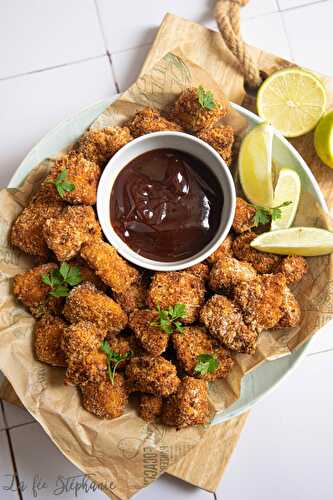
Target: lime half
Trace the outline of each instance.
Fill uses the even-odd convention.
[[[301,190],[301,181],[296,171],[290,169],[284,168],[280,170],[277,183],[274,192],[273,207],[281,207],[286,202],[290,202],[290,204],[281,208],[281,217],[271,221],[271,230],[285,229],[290,227],[294,220],[298,207]]]
[[[320,159],[329,167],[333,168],[333,110],[321,118],[316,128],[314,138],[314,143],[316,151]]]

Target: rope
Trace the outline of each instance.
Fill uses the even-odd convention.
[[[215,17],[220,31],[225,43],[229,49],[238,60],[240,68],[245,80],[249,87],[258,89],[262,82],[259,69],[249,54],[245,44],[242,40],[240,32],[240,8],[248,3],[249,0],[217,0],[215,8]]]

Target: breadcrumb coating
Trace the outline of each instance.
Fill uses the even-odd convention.
[[[101,129],[92,129],[86,132],[80,139],[78,145],[78,151],[83,154],[84,158],[99,165],[100,167],[104,167],[115,153],[133,139],[132,135],[127,127],[120,127],[108,127]]]
[[[207,259],[208,263],[212,265],[221,257],[219,256],[226,255],[233,256],[232,247],[233,243],[233,239],[231,235],[229,234],[215,252],[212,253]]]
[[[286,328],[295,327],[300,324],[301,318],[301,309],[299,304],[296,298],[293,294],[288,287],[284,287],[283,298],[281,308],[281,317],[276,327],[279,328]]]
[[[80,270],[80,276],[82,280],[81,283],[88,282],[92,283],[95,287],[104,292],[108,291],[107,290],[107,286],[102,281],[96,274],[94,270],[88,266],[84,260],[79,257],[70,260],[69,263],[72,266],[78,267]]]
[[[34,333],[34,349],[37,359],[42,362],[54,366],[63,367],[67,366],[65,354],[61,347],[62,337],[67,324],[59,317],[57,317],[47,313],[48,314],[43,315],[41,319],[36,322]]]
[[[116,334],[125,328],[127,321],[127,315],[115,301],[102,292],[98,290],[91,283],[87,282],[72,289],[67,298],[63,313],[65,317],[69,322],[74,323],[81,321],[89,321],[95,323],[99,328],[107,330],[107,332]]]
[[[111,419],[121,416],[124,412],[128,399],[126,391],[124,378],[122,374],[116,373],[113,383],[109,380],[107,378],[100,382],[88,382],[82,385],[81,384],[82,402],[83,407],[89,412],[100,418]]]
[[[132,313],[129,318],[129,326],[133,331],[136,337],[140,342],[145,350],[150,354],[154,356],[157,356],[163,353],[167,347],[169,339],[169,335],[158,327],[153,325],[158,316],[156,312],[147,310],[137,310]]]
[[[232,127],[228,125],[223,125],[218,127],[206,128],[202,129],[198,134],[198,137],[213,147],[226,163],[229,167],[232,162],[232,149],[234,141],[234,132]]]
[[[90,206],[68,206],[55,218],[47,219],[44,224],[43,229],[43,234],[48,246],[55,254],[59,261],[67,261],[78,255],[81,248],[82,244],[88,240],[101,237],[101,230],[99,224],[96,219],[94,211]]]
[[[69,357],[76,353],[80,354],[82,353],[86,354],[95,351],[99,350],[102,340],[107,336],[107,331],[98,327],[96,324],[88,321],[78,321],[78,322],[67,326],[63,333],[61,346],[67,357]]]
[[[251,241],[258,235],[251,231],[247,231],[236,238],[233,243],[233,253],[237,259],[251,263],[258,273],[263,274],[268,274],[275,271],[274,270],[277,266],[281,260],[280,256],[258,251],[250,246]]]
[[[141,110],[137,112],[131,120],[126,124],[130,130],[133,137],[138,137],[150,133],[164,131],[182,131],[182,128],[176,123],[165,118],[161,116],[158,110],[151,107],[146,107]]]
[[[236,205],[234,218],[232,226],[233,230],[237,233],[242,233],[250,229],[255,226],[254,222],[254,218],[256,213],[256,208],[251,205],[241,198],[237,196],[236,201]]]
[[[176,391],[180,381],[178,377],[176,368],[171,362],[160,356],[154,357],[146,355],[148,356],[136,357],[132,358],[126,368],[125,373],[129,390],[132,392],[138,391],[164,397],[168,396]]]
[[[208,279],[209,275],[209,269],[208,265],[203,262],[199,263],[186,269],[186,273],[187,272],[196,276],[203,280],[204,282]]]
[[[131,313],[137,309],[142,309],[147,307],[148,280],[146,276],[141,275],[137,282],[129,286],[125,292],[121,293],[113,293],[115,299],[120,305],[127,314]]]
[[[185,377],[182,380],[178,388],[177,393],[172,395],[164,401],[162,412],[162,423],[169,426],[176,426],[178,429],[193,425],[200,425],[207,424],[210,416],[208,398],[208,389],[206,381],[197,379],[190,377]]]
[[[243,281],[248,281],[257,276],[257,272],[252,265],[246,262],[241,262],[234,258],[227,255],[222,255],[215,263],[211,271],[209,279],[209,285],[212,290],[216,291],[223,290],[230,291],[234,286]]]
[[[111,350],[122,356],[129,352],[134,355],[131,344],[131,339],[120,334],[121,335],[107,335],[107,339]],[[117,366],[117,371],[124,369],[128,362],[129,358],[121,361]]]
[[[141,418],[147,422],[152,422],[161,414],[162,408],[162,399],[160,396],[156,396],[149,394],[140,394],[138,413]]]
[[[280,272],[284,274],[288,285],[295,284],[299,282],[308,271],[308,266],[307,262],[304,257],[300,256],[295,256],[291,255],[282,259],[282,260],[277,267],[274,272]]]

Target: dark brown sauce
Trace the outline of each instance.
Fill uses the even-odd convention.
[[[213,173],[203,162],[189,154],[173,149],[159,149],[142,154],[130,162],[118,175],[112,189],[110,205],[111,224],[121,239],[135,252],[147,258],[167,262],[173,262],[191,257],[204,248],[215,235],[219,226],[223,205],[223,195],[219,182]]]

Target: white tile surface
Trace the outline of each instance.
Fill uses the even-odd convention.
[[[149,44],[136,48],[124,51],[119,52],[112,54],[112,61],[114,69],[115,74],[115,78],[118,84],[119,88],[121,92],[127,89],[136,79],[140,71],[151,45]]]
[[[317,333],[313,339],[309,348],[309,354],[333,350],[333,322],[331,321]],[[333,356],[333,351],[332,355]]]
[[[246,6],[241,9],[241,15],[242,19],[261,16],[261,15],[276,12],[278,8],[277,0],[251,0]]]
[[[325,1],[323,0],[277,0],[279,6],[281,10],[288,9],[292,9],[292,8],[315,3],[319,1]]]
[[[166,475],[164,475],[132,498],[136,500],[156,500],[160,495],[169,500],[183,500],[187,499],[196,500],[214,500],[214,495],[208,492],[195,487],[176,478]]]
[[[3,401],[5,417],[8,428],[33,422],[35,420],[28,411],[22,408]]]
[[[59,0],[55,2],[51,0],[31,0],[27,2],[19,0],[1,0],[0,29],[0,78],[62,64],[103,54],[105,50],[102,36],[99,25],[94,0]]]
[[[16,490],[16,484],[11,490],[11,485],[13,477],[13,470],[10,452],[6,432],[1,430],[0,435],[0,496],[1,500],[20,500],[17,492],[12,490]]]
[[[6,185],[11,176],[25,155],[42,136],[59,122],[80,110],[84,106],[91,104],[116,92],[108,58],[105,56],[92,60],[32,74],[8,80],[0,81],[0,107],[1,111],[0,130],[0,160],[1,164],[0,175],[0,186]]]

